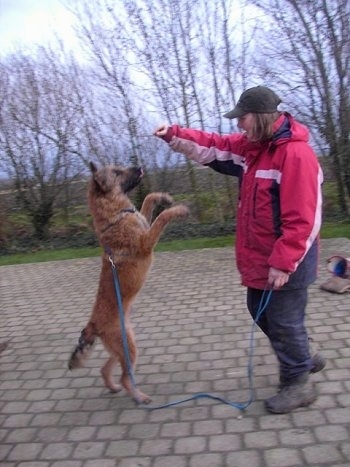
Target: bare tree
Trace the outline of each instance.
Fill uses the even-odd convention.
[[[227,30],[232,34],[234,23],[232,18],[231,7],[234,2],[198,0],[194,2],[189,0],[174,2],[170,0],[161,0],[156,3],[143,0],[122,0],[128,19],[124,31],[129,51],[128,60],[141,78],[141,96],[150,112],[154,112],[168,121],[209,130],[211,128],[221,131],[221,115],[224,107],[223,102],[227,101],[228,82],[232,83],[232,73],[230,82],[225,75],[227,58],[236,56],[234,43],[225,40]],[[194,207],[197,217],[201,219],[201,204],[194,167],[191,161],[183,160],[195,199]],[[216,209],[218,217],[221,218],[220,209]],[[215,191],[211,190],[214,199]],[[209,183],[211,177],[208,173]],[[235,63],[231,63],[232,69]]]
[[[53,209],[55,201],[67,183],[81,176],[83,169],[79,152],[75,148],[74,140],[79,132],[79,124],[82,107],[73,98],[69,67],[59,63],[59,54],[53,55],[39,49],[37,58],[18,53],[7,58],[2,65],[3,78],[7,84],[3,91],[3,100],[1,109],[0,138],[0,168],[14,181],[18,200],[20,204],[30,216],[36,236],[41,239],[47,238],[49,225],[54,212]]]
[[[122,160],[120,156],[124,156],[125,161],[147,167],[150,159],[153,166],[157,166],[154,147],[159,149],[160,145],[153,136],[153,145],[150,137],[155,124],[146,117],[155,108],[148,104],[155,100],[149,88],[149,72],[154,79],[153,83],[160,86],[165,83],[158,77],[155,67],[156,62],[151,57],[155,48],[159,48],[159,38],[155,40],[156,31],[152,30],[151,20],[156,19],[149,15],[148,4],[146,8],[146,20],[142,15],[136,1],[122,1],[117,5],[112,5],[106,0],[97,0],[93,3],[86,1],[69,7],[79,20],[77,32],[86,53],[90,83],[94,88],[96,108],[100,108],[99,120],[105,130],[107,139],[113,135],[115,146],[120,149],[110,156],[113,161]],[[151,182],[146,171],[145,183],[139,187],[138,198],[142,198],[151,187]],[[170,152],[163,149],[162,153],[165,165],[175,158]],[[150,33],[153,39],[149,43]]]
[[[331,160],[333,172],[337,182],[339,209],[343,216],[349,216],[350,178],[350,5],[349,0],[318,0],[312,1],[290,0],[255,0],[251,2],[265,12],[264,30],[262,41],[264,46],[258,53],[266,59],[262,69],[265,79],[275,83],[285,94],[287,103],[313,131],[314,140],[321,155],[327,156]]]

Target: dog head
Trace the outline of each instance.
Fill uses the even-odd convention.
[[[125,194],[129,192],[139,184],[143,175],[143,171],[141,167],[130,167],[126,168],[121,166],[114,165],[110,165],[99,168],[91,161],[89,165],[92,175],[92,181],[93,187],[96,192],[104,195],[110,192],[117,192]]]

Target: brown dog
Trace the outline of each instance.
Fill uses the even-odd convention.
[[[158,204],[172,204],[172,199],[167,193],[151,193],[145,197],[140,212],[135,209],[127,195],[141,181],[143,173],[141,168],[125,168],[118,166],[108,166],[98,169],[94,164],[90,163],[92,175],[89,186],[88,195],[89,207],[93,217],[94,227],[100,243],[105,250],[102,260],[102,269],[95,304],[89,322],[82,332],[78,343],[70,358],[68,366],[71,369],[82,367],[97,337],[99,337],[110,356],[101,371],[105,385],[113,392],[118,392],[124,387],[137,402],[149,403],[151,399],[132,384],[123,350],[122,339],[117,300],[110,258],[116,266],[125,319],[130,360],[132,369],[135,368],[137,349],[130,319],[131,305],[143,285],[152,262],[153,250],[159,239],[163,230],[170,221],[188,215],[188,208],[184,205],[176,205],[162,211],[151,224],[153,209]],[[112,375],[112,370],[119,362],[122,368],[121,385],[115,384]]]

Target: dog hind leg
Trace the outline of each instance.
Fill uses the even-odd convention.
[[[142,403],[146,404],[150,403],[152,399],[148,395],[144,393],[136,387],[136,383],[132,381],[130,373],[130,368],[128,368],[126,360],[123,352],[120,359],[122,370],[122,374],[120,380],[122,385],[133,399],[138,403]],[[131,367],[131,371],[134,373],[136,365],[137,353],[137,348],[134,336],[132,329],[127,329],[127,338],[128,344],[129,356]]]
[[[136,402],[141,403],[148,403],[152,400],[149,396],[138,389],[134,385],[130,375],[130,370],[134,373],[137,355],[137,348],[132,327],[129,325],[126,331],[127,335],[127,339],[128,351],[131,368],[130,369],[124,356],[122,331],[119,329],[114,331],[114,333],[102,334],[99,336],[105,348],[110,355],[109,359],[104,366],[101,371],[103,379],[107,388],[114,392],[118,392],[119,386],[114,383],[112,375],[112,371],[118,361],[120,363],[122,370],[120,381],[121,385]]]
[[[111,392],[116,393],[122,390],[122,386],[118,384],[114,383],[112,376],[112,371],[115,366],[119,363],[119,357],[115,356],[111,356],[104,365],[101,370],[101,374],[106,387],[111,391]]]
[[[93,344],[95,343],[96,336],[93,330],[93,325],[89,323],[82,331],[77,345],[72,353],[68,362],[68,368],[71,370],[84,367],[84,365],[91,352]]]

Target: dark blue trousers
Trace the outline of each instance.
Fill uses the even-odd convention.
[[[284,382],[290,381],[304,373],[310,371],[312,365],[309,347],[308,336],[304,323],[305,319],[305,310],[307,303],[307,288],[300,289],[280,290],[272,292],[268,305],[258,321],[257,324],[269,339],[278,360],[280,368],[280,380]],[[248,288],[247,293],[247,306],[250,313],[254,320],[258,311],[263,291],[258,289]]]

